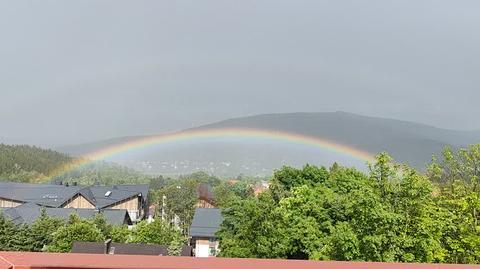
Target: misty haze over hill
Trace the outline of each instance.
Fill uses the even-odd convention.
[[[461,131],[442,129],[418,123],[389,119],[369,117],[343,112],[331,113],[298,113],[266,114],[225,120],[191,129],[246,128],[264,129],[305,135],[327,139],[374,154],[386,150],[397,160],[421,169],[431,160],[432,154],[438,154],[446,146],[457,147],[480,142],[480,131]],[[212,140],[199,142],[192,139],[192,141],[172,143],[165,145],[153,146],[148,149],[115,156],[108,160],[117,162],[142,171],[152,173],[175,174],[186,173],[201,170],[224,176],[233,176],[241,173],[251,175],[267,175],[284,164],[298,166],[307,163],[328,165],[336,161],[351,166],[365,167],[364,161],[355,159],[348,156],[309,146],[293,145],[281,142],[248,140]],[[104,147],[142,138],[138,137],[124,137],[92,143],[58,148],[62,152],[79,155],[100,149]]]
[[[48,147],[85,143],[107,138],[172,132],[226,119],[269,113],[288,113],[302,111],[346,111],[369,116],[392,118],[424,123],[444,128],[463,130],[480,128],[479,84],[480,54],[480,1],[320,1],[316,0],[168,1],[153,1],[84,0],[80,1],[0,1],[0,30],[2,37],[0,44],[0,141],[9,144],[27,144]]]

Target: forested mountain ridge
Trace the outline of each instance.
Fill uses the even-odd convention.
[[[266,114],[230,119],[190,129],[188,130],[230,128],[244,128],[263,129],[286,132],[322,138],[353,147],[374,154],[385,151],[398,160],[421,170],[431,160],[432,154],[440,154],[445,147],[457,148],[480,142],[480,131],[461,131],[444,129],[417,123],[392,119],[369,117],[343,112],[320,113],[296,113]],[[329,165],[314,157],[308,158],[303,153],[289,152],[283,149],[280,152],[263,145],[233,144],[210,143],[209,145],[190,145],[186,147],[179,146],[169,151],[151,152],[140,161],[149,162],[163,162],[174,163],[182,161],[193,161],[197,167],[200,161],[209,162],[231,161],[231,171],[237,162],[245,164],[246,160],[257,163],[259,167],[267,170],[279,167],[283,164],[295,165],[308,162],[323,165]],[[74,155],[79,155],[111,145],[141,138],[137,136],[119,138],[86,144],[63,147],[57,150]],[[159,169],[156,173],[167,173]],[[249,173],[241,170],[235,173]],[[250,172],[254,169],[250,165]],[[325,159],[331,159],[328,155]],[[182,171],[186,173],[193,171]]]
[[[55,169],[72,161],[74,159],[66,154],[57,152],[49,149],[43,149],[38,147],[26,145],[12,145],[0,144],[0,180],[12,180],[24,182],[27,182],[44,177],[54,171]]]
[[[66,154],[48,149],[43,149],[35,146],[23,145],[12,145],[0,144],[0,180],[4,180],[22,182],[35,182],[44,181],[61,167],[75,160],[76,159]],[[77,169],[65,173],[61,173],[53,179],[68,182],[76,182],[80,184],[100,184],[104,185],[113,184],[120,184],[146,182],[150,181],[150,177],[126,167],[117,164],[100,161],[96,161],[85,165]]]
[[[334,112],[330,113],[302,113],[268,114],[232,119],[199,127],[200,128],[259,128],[273,130],[278,130],[328,139],[343,144],[349,145],[374,154],[384,151],[388,152],[398,160],[419,167],[430,161],[431,154],[441,152],[445,146],[459,147],[480,142],[480,131],[461,131],[444,129],[418,123],[393,119],[370,117],[344,112]]]

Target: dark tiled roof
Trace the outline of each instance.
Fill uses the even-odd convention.
[[[37,205],[33,203],[26,203],[14,208],[3,209],[3,213],[8,217],[16,224],[32,224],[40,216],[42,207]],[[67,220],[71,214],[75,213],[81,218],[87,219],[92,218],[100,212],[98,210],[90,209],[57,208],[45,208],[46,213],[48,216]],[[115,225],[127,224],[131,223],[129,216],[126,210],[101,210],[104,216],[108,223]]]
[[[168,247],[166,246],[151,244],[136,244],[114,243],[88,242],[73,242],[72,253],[104,254],[127,255],[143,255],[164,256],[168,256]],[[192,252],[191,247],[187,246],[183,246],[182,249],[181,256],[191,256]]]
[[[0,197],[16,201],[36,203],[37,204],[49,207],[59,207],[65,203],[69,199],[78,193],[81,187],[76,186],[72,186],[45,184],[30,184],[26,183],[4,182],[0,182]]]
[[[168,250],[167,246],[156,245],[142,244],[131,244],[111,243],[109,250],[110,253],[122,255],[146,255],[167,256],[168,254]]]
[[[71,252],[74,253],[95,254],[106,254],[107,252],[106,245],[105,243],[95,242],[74,242],[72,246],[72,248]]]
[[[223,217],[222,217],[220,209],[214,208],[196,208],[195,212],[190,230],[190,237],[215,237],[215,233],[218,231],[220,226],[223,221]]]
[[[92,197],[91,198],[95,200],[95,204],[97,208],[104,208],[109,206],[113,204],[130,198],[136,196],[140,194],[146,202],[148,194],[148,185],[118,185],[116,186],[92,186],[88,188],[91,193]],[[110,195],[107,198],[106,193],[110,191]]]
[[[7,217],[15,223],[17,224],[19,223],[23,223],[23,220],[18,212],[12,208],[0,208],[0,212],[3,216]]]
[[[148,199],[148,197],[150,186],[149,184],[133,184],[131,185],[126,184],[122,185],[116,185],[117,188],[121,190],[133,192],[141,193],[143,198],[146,202]]]
[[[48,207],[59,207],[79,193],[98,208],[104,208],[116,203],[135,196],[140,195],[147,202],[149,188],[149,184],[129,185],[101,186],[92,186],[88,187],[82,186],[72,186],[49,184],[35,184],[6,182],[0,182],[0,198],[3,198],[26,203],[33,203]],[[110,196],[106,197],[106,192],[110,192]]]

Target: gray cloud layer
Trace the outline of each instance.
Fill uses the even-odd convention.
[[[83,142],[110,137],[170,131],[232,117],[270,112],[319,111],[341,110],[369,115],[417,121],[448,128],[480,129],[480,99],[480,1],[384,1],[257,0],[227,1],[223,0],[159,1],[17,1],[0,1],[0,139],[9,142],[33,143],[51,145]]]

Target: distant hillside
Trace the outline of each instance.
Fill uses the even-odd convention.
[[[419,167],[430,161],[432,154],[440,152],[446,146],[457,147],[480,142],[480,131],[459,131],[443,129],[412,122],[390,119],[369,117],[343,112],[335,112],[333,113],[301,113],[279,114],[268,114],[242,118],[232,119],[200,127],[198,128],[219,128],[238,127],[261,128],[284,131],[325,138],[343,144],[349,145],[371,153],[377,153],[386,150],[398,160]]]
[[[362,116],[343,112],[333,112],[331,113],[302,113],[268,114],[232,119],[198,127],[193,129],[240,128],[256,128],[288,132],[324,138],[357,148],[374,154],[382,151],[386,151],[399,161],[407,163],[418,168],[422,168],[430,161],[432,154],[437,154],[446,146],[457,147],[480,142],[480,131],[459,131],[443,129],[417,123],[397,120]],[[202,169],[210,172],[223,174],[234,173],[257,174],[262,173],[285,164],[299,165],[306,162],[321,164],[326,164],[336,161],[337,156],[331,156],[327,154],[310,153],[282,148],[274,144],[236,143],[225,143],[220,141],[206,144],[190,145],[181,145],[148,152],[141,156],[136,156],[130,159],[123,157],[118,160],[132,167],[153,172],[172,173],[179,172],[184,173]],[[139,137],[126,137],[96,143],[66,147],[59,149],[63,152],[80,155],[105,146],[138,138]],[[185,169],[179,169],[179,162]],[[228,165],[219,165],[228,161]]]
[[[83,185],[91,185],[95,184],[104,185],[149,183],[151,177],[127,167],[113,163],[101,161],[97,161],[85,165],[77,169],[68,172],[54,178],[54,181],[61,181],[64,183],[72,183],[74,182]]]
[[[22,182],[36,182],[50,174],[58,168],[74,160],[75,159],[66,154],[51,150],[25,145],[10,145],[0,144],[0,180],[4,180]],[[76,182],[80,184],[118,184],[127,183],[148,182],[150,178],[134,170],[116,164],[104,162],[95,162],[84,166],[79,169],[62,175],[56,179],[66,182]]]
[[[54,169],[71,161],[73,159],[68,155],[51,150],[25,145],[10,145],[0,144],[0,180],[12,180],[24,182],[28,182],[42,177],[51,173]]]

